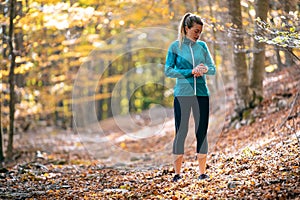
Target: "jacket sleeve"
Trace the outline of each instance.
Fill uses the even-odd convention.
[[[176,68],[176,64],[177,65],[181,63],[176,63],[177,57],[178,56],[176,52],[173,48],[174,48],[172,44],[169,48],[166,58],[165,69],[165,74],[167,77],[174,78],[184,78],[191,77],[192,75],[192,69],[180,69]]]
[[[205,64],[208,68],[208,70],[206,74],[209,75],[215,75],[216,73],[216,67],[213,60],[209,50],[206,44],[207,43],[201,43],[204,45],[202,45],[205,50],[206,53],[205,58]]]

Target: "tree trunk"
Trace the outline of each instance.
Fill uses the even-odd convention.
[[[242,21],[241,9],[240,0],[228,0],[229,6],[229,15],[233,24],[231,31],[232,31],[233,49],[234,65],[235,71],[236,89],[237,93],[236,100],[236,112],[241,115],[245,109],[249,107],[251,101],[250,97],[250,93],[248,73],[244,43],[244,35]]]
[[[178,25],[177,23],[177,19],[175,19],[176,14],[177,14],[175,9],[174,8],[174,2],[172,0],[168,0],[168,3],[169,15],[171,19],[172,24],[171,22],[173,28],[176,30]]]
[[[1,95],[0,102],[0,169],[2,166],[2,162],[4,161],[4,157],[3,144],[3,138],[2,123],[2,114],[1,116],[2,110],[2,95],[0,94]]]
[[[281,69],[283,68],[283,64],[281,60],[280,53],[280,47],[276,46],[275,47],[276,57],[278,68]]]
[[[186,10],[186,12],[193,12],[193,7],[190,2],[191,1],[185,0],[183,0],[183,3]]]
[[[111,107],[112,103],[112,99],[111,99],[112,97],[106,99],[107,108],[108,108],[106,112],[107,118],[112,117],[113,115],[112,109]],[[107,70],[108,70],[108,73],[107,77],[110,77],[114,75],[114,69],[113,69],[115,65],[114,66],[113,61],[110,60],[109,63]],[[114,84],[110,83],[107,83],[107,88],[108,92],[112,94],[114,88]]]
[[[285,13],[288,14],[290,10],[291,11],[297,11],[297,5],[298,7],[297,3],[298,5],[298,0],[280,0],[280,2],[282,5],[282,7]]]
[[[2,31],[2,40],[3,44],[6,44],[7,43],[7,39],[5,38],[7,38],[7,34],[6,29],[7,29],[7,25],[3,24],[1,25]],[[7,50],[8,50],[6,46],[5,48],[5,45],[2,45],[2,54],[3,58],[7,58]]]
[[[263,82],[265,70],[265,44],[260,42],[256,40],[254,40],[254,48],[255,50],[253,56],[253,63],[251,77],[251,85],[250,83],[251,88],[254,93],[254,104],[256,104],[260,103],[263,97]],[[256,14],[256,18],[259,17],[262,21],[266,21],[267,19],[268,7],[268,0],[256,0],[255,5]],[[260,32],[260,29],[256,24],[255,29],[256,32]]]
[[[101,100],[98,100],[97,105],[97,117],[98,121],[102,120],[103,118],[103,99],[99,99]],[[105,64],[104,60],[100,59],[102,60],[99,60],[99,66],[101,66],[100,68],[102,69],[96,73],[101,74],[103,74],[103,72]],[[103,91],[103,85],[101,85],[103,84],[99,85],[98,93],[101,94]]]
[[[194,11],[197,12],[199,12],[199,8],[200,4],[199,6],[199,0],[194,0],[195,7]]]
[[[2,167],[1,165],[5,158],[4,157],[4,152],[3,139],[3,135],[2,118],[2,101],[4,97],[2,96],[2,92],[1,90],[0,97],[0,167]],[[3,44],[6,44],[7,42],[6,37],[7,39],[7,32],[6,30],[7,26],[3,24],[1,25],[2,29],[2,40]],[[2,54],[3,58],[7,58],[7,47],[3,47],[6,45],[2,45]],[[3,70],[2,67],[5,67],[1,65],[1,70]],[[2,84],[2,80],[0,80],[0,84]],[[6,13],[3,14],[6,15]]]
[[[16,57],[14,52],[13,39],[14,26],[15,10],[15,0],[10,0],[10,6],[9,27],[8,42],[9,50],[9,54],[11,58],[11,61],[9,75],[9,85],[10,91],[9,96],[10,94],[9,109],[9,121],[10,119],[9,126],[9,133],[7,151],[7,159],[11,159],[13,155],[13,144],[14,126],[15,106],[15,71],[14,73],[15,65],[15,61]]]
[[[218,69],[217,56],[216,58],[217,54],[217,48],[218,48],[216,43],[217,37],[216,29],[213,28],[212,31],[212,56],[214,61],[216,65],[217,71],[219,71]],[[214,6],[213,2],[209,1],[208,0],[209,8],[209,13],[211,17],[215,17],[214,15],[213,8],[213,4]],[[215,87],[216,85],[217,90],[219,89],[219,85],[218,76],[215,76],[214,83]],[[212,22],[214,28],[216,25],[216,23],[214,22]],[[216,2],[214,3],[218,3],[220,2]]]

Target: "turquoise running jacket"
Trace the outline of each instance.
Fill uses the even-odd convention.
[[[185,37],[182,42],[181,46],[180,48],[178,39],[170,44],[166,57],[165,70],[165,76],[172,78],[176,78],[176,83],[174,89],[174,96],[209,96],[209,90],[207,86],[206,79],[206,75],[215,75],[216,71],[215,65],[208,48],[205,42],[199,41],[194,42],[191,40]],[[202,63],[208,67],[208,72],[200,77],[195,78],[192,73],[192,69]]]

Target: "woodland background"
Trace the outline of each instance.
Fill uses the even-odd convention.
[[[250,0],[206,1],[201,0],[103,1],[99,0],[81,1],[61,1],[5,0],[0,3],[1,63],[0,80],[1,96],[0,111],[1,183],[9,185],[0,187],[4,198],[49,197],[68,195],[83,197],[102,197],[106,196],[139,198],[144,197],[181,198],[185,196],[208,197],[212,195],[224,198],[245,195],[257,190],[268,198],[277,197],[294,198],[300,193],[294,181],[299,182],[299,113],[299,58],[300,52],[299,23],[299,2],[295,0]],[[217,144],[209,165],[218,166],[210,170],[215,178],[208,186],[193,184],[189,178],[180,187],[162,183],[170,177],[173,169],[167,165],[152,168],[147,165],[153,157],[146,154],[172,141],[172,87],[174,80],[166,78],[162,72],[168,45],[176,38],[178,22],[185,12],[195,12],[203,18],[205,24],[201,39],[207,43],[217,67],[217,76],[208,79],[214,105],[211,109],[214,133],[210,143]],[[131,163],[148,166],[147,170],[132,171],[121,162],[122,158],[112,154],[102,137],[100,143],[93,143],[98,130],[98,121],[106,140],[110,140],[114,145],[129,152],[146,153],[139,157],[128,157]],[[152,137],[150,143],[147,138],[134,141],[124,137],[120,126],[132,132],[139,130],[147,136],[149,129],[154,128],[165,123],[164,132],[169,133]],[[231,176],[235,169],[239,171],[253,171],[259,174],[259,180],[250,180],[245,177]],[[185,171],[189,175],[195,168],[190,150],[188,154]],[[270,167],[268,159],[276,157],[276,153],[280,154],[284,164]],[[93,185],[98,175],[102,177],[102,187]],[[77,178],[91,181],[83,186],[76,183]],[[136,125],[132,128],[125,119],[129,116]],[[26,182],[18,189],[13,186],[16,181]],[[276,178],[277,172],[284,172],[287,178]],[[273,142],[279,152],[273,152],[269,142]],[[212,185],[217,185],[224,192],[218,193]],[[33,189],[41,181],[45,188]],[[57,177],[62,181],[56,184],[50,181]],[[118,124],[114,119],[116,113],[121,117]],[[118,185],[114,179],[127,179]],[[273,175],[268,182],[263,182],[263,178]],[[235,152],[242,152],[242,157],[235,157]],[[82,193],[82,188],[89,186],[93,187]],[[89,112],[94,109],[96,114],[94,118]],[[263,138],[259,148],[257,138]],[[116,157],[111,168],[109,161]],[[74,169],[74,177],[67,173]],[[273,172],[264,167],[265,162]],[[151,82],[139,82],[150,78]],[[230,161],[236,163],[235,167],[231,166]],[[135,183],[132,177],[139,177]],[[152,117],[148,110],[153,110]],[[230,176],[229,180],[223,177]],[[25,188],[29,185],[30,191]]]

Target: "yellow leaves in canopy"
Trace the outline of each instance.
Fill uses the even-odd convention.
[[[55,76],[51,78],[51,81],[54,82],[62,82],[66,80],[66,76],[65,75],[61,75],[59,76]]]
[[[30,71],[31,68],[35,66],[34,65],[32,62],[27,62],[23,64],[22,64],[19,66],[15,68],[14,73],[17,74],[24,74],[29,71]],[[3,79],[4,77],[8,77],[9,73],[9,70],[0,70],[0,79]],[[16,63],[20,63],[21,62],[20,58],[16,60]]]
[[[78,37],[77,39],[65,40],[62,41],[62,45],[65,46],[75,45],[80,43],[81,41],[80,37],[79,39]]]
[[[88,56],[89,54],[94,48],[92,45],[88,44],[85,45],[83,44],[79,45],[77,45],[74,47],[74,51],[76,52],[80,52],[83,54],[80,56]]]
[[[122,75],[116,75],[102,79],[100,79],[99,84],[104,84],[113,83],[117,83],[122,77]]]
[[[34,65],[32,62],[28,62],[24,64],[23,64],[16,68],[15,69],[15,74],[23,74],[29,71]]]
[[[97,0],[87,0],[89,1],[83,0],[78,0],[78,3],[82,5],[99,5],[99,2],[101,1]],[[112,3],[115,1],[108,1]]]
[[[39,43],[38,42],[34,42],[32,43],[33,47],[38,47],[39,45]]]
[[[4,24],[4,22],[8,23],[9,22],[5,22],[8,21],[9,18],[5,17],[4,15],[0,15],[0,22]]]
[[[54,55],[49,56],[49,61],[57,61],[62,59],[61,55],[54,54]]]
[[[55,4],[61,2],[61,0],[45,0],[47,1],[43,0],[33,0],[38,3],[49,4]]]
[[[26,16],[21,18],[17,20],[20,24],[18,26],[22,27],[24,31],[35,30],[39,30],[42,28],[53,28],[61,30],[75,26],[83,26],[89,21],[90,21],[93,16],[94,12],[94,7],[85,7],[87,8],[79,7],[79,3],[71,5],[70,7],[70,3],[64,3],[59,0],[49,0],[47,1],[39,0],[31,4],[31,8]],[[42,11],[35,9],[41,6],[38,4],[43,4],[43,9]]]
[[[211,17],[211,19],[210,19],[212,23],[217,23],[217,19],[215,17]]]
[[[71,103],[75,104],[79,103],[95,101],[103,99],[106,99],[111,97],[111,93],[99,93],[101,94],[97,94],[90,96],[86,96],[81,98],[75,99],[76,98],[70,99],[65,99],[65,103],[67,104],[71,104]]]
[[[140,99],[135,99],[134,103],[136,107],[141,107],[142,105],[142,100]]]
[[[26,61],[26,59],[25,58],[20,56],[16,56],[15,62],[18,63],[22,63]]]
[[[265,71],[270,73],[274,71],[278,68],[277,64],[273,64],[271,65],[270,65],[266,67],[265,66]]]
[[[43,27],[43,13],[38,10],[35,10],[34,8],[30,10],[32,11],[28,11],[28,12],[25,17],[23,17],[17,20],[16,27],[22,28],[24,32],[33,31],[41,30]]]
[[[225,25],[228,29],[229,28],[233,26],[233,23],[225,23]]]
[[[249,21],[245,21],[244,19],[243,24],[243,26],[248,26],[249,25]]]
[[[0,79],[4,79],[3,78],[8,76],[9,75],[9,71],[7,70],[0,70]]]
[[[295,27],[291,27],[290,30],[291,33],[293,33],[297,30],[296,29]]]
[[[68,28],[69,28],[69,24],[68,15],[67,13],[61,13],[63,14],[50,15],[46,15],[44,18],[45,23],[44,24],[45,27],[55,27],[57,29],[62,30]]]

